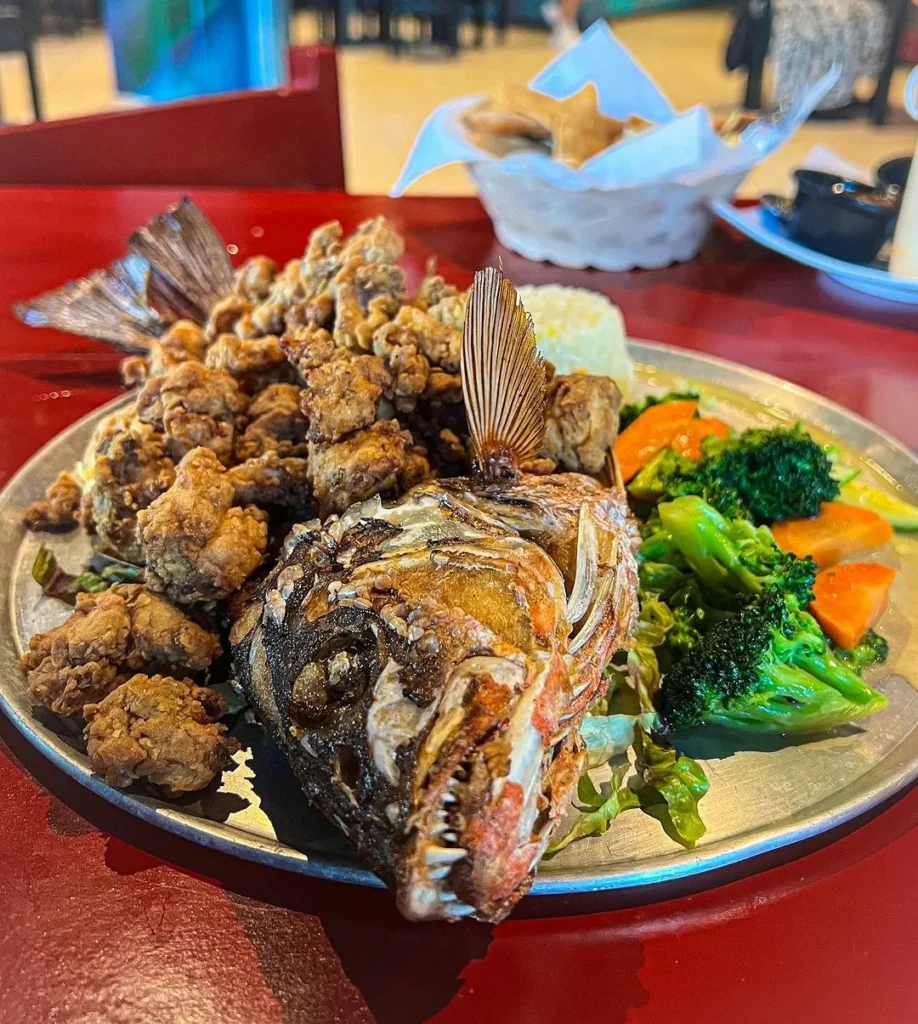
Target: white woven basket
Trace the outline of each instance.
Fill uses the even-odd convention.
[[[695,257],[714,218],[709,205],[713,199],[730,199],[747,172],[733,173],[696,184],[662,183],[622,189],[573,191],[560,189],[527,173],[507,170],[497,162],[476,162],[468,165],[500,244],[533,261],[548,261],[562,267],[619,271],[637,268],[655,269]]]

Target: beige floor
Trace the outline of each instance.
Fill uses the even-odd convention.
[[[466,51],[455,61],[406,56],[394,58],[379,48],[359,48],[343,50],[339,58],[348,186],[355,194],[388,192],[423,120],[436,105],[451,97],[486,91],[500,80],[526,81],[550,58],[545,33],[514,29],[505,46]],[[730,27],[727,13],[697,10],[638,18],[617,22],[615,30],[679,109],[703,102],[716,114],[732,110],[741,95],[742,79],[722,70],[722,52]],[[89,33],[77,38],[46,37],[39,42],[38,59],[48,117],[57,118],[109,109],[118,104],[109,49],[103,33]],[[894,124],[878,130],[864,123],[808,123],[789,144],[751,174],[742,189],[746,194],[785,189],[789,172],[815,143],[827,144],[849,160],[868,168],[891,156],[911,152],[918,137],[918,127],[899,114]],[[0,55],[0,101],[3,117],[10,122],[27,121],[31,116],[25,72],[18,55]],[[457,167],[434,173],[414,186],[415,193],[468,194],[473,190],[464,170]],[[313,31],[312,21],[304,15],[294,26],[294,42],[309,42]],[[900,98],[905,72],[899,71],[892,94]]]

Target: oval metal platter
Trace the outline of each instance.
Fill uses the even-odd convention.
[[[890,661],[870,677],[889,696],[889,707],[863,725],[848,727],[827,736],[795,742],[774,738],[688,736],[680,746],[702,760],[712,785],[701,806],[708,833],[692,852],[669,840],[656,820],[640,814],[623,815],[605,835],[576,843],[541,866],[531,893],[558,894],[645,885],[700,873],[811,837],[867,811],[918,776],[918,695],[906,676],[918,672],[918,631],[910,628],[909,615],[918,593],[918,535],[897,534],[894,543],[877,555],[900,570],[880,629],[890,642]],[[149,822],[204,845],[291,871],[359,884],[380,886],[378,879],[360,864],[348,842],[308,805],[282,756],[247,712],[237,716],[233,731],[243,745],[234,767],[204,793],[178,803],[162,801],[143,789],[122,791],[111,788],[89,770],[78,726],[32,708],[15,661],[31,635],[59,624],[70,613],[62,604],[42,598],[29,572],[41,538],[26,534],[19,523],[23,507],[39,497],[56,473],[80,460],[97,421],[132,399],[128,395],[77,422],[35,455],[0,496],[0,704],[23,735],[61,770],[112,803]],[[719,416],[738,427],[803,421],[819,440],[831,438],[842,447],[845,460],[860,466],[865,478],[918,502],[918,459],[895,440],[867,422],[811,392],[735,364],[649,342],[630,343],[637,366],[636,392],[696,385]],[[50,540],[63,565],[76,569],[89,553],[89,539],[76,532]]]

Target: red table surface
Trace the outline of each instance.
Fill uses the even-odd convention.
[[[601,1022],[911,1022],[918,1019],[918,974],[914,963],[918,928],[918,790],[831,836],[680,887],[565,900],[527,899],[503,925],[419,926],[401,920],[387,893],[319,882],[219,855],[140,823],[80,788],[42,759],[0,718],[0,852],[0,1020],[5,1024],[302,1024],[314,1022]],[[698,260],[669,270],[620,274],[566,271],[524,261],[499,247],[476,200],[356,198],[344,195],[210,190],[193,193],[240,258],[263,251],[280,261],[301,254],[310,228],[336,217],[347,227],[384,212],[406,236],[409,277],[415,283],[433,252],[447,278],[467,286],[475,269],[499,258],[514,281],[578,283],[605,292],[623,308],[631,336],[663,341],[746,363],[814,389],[867,416],[910,445],[918,447],[918,311],[853,296],[754,245],[717,229]],[[118,354],[95,342],[23,327],[9,315],[10,304],[115,259],[132,229],[177,196],[153,189],[0,189],[0,483],[53,434],[118,392]]]

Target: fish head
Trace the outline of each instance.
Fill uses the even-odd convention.
[[[575,724],[564,719],[571,700],[572,663],[566,652],[565,581],[543,550],[433,485],[388,509],[377,500],[333,523],[307,525],[250,602],[238,612],[231,637],[236,674],[275,740],[281,744],[308,795],[355,843],[374,868],[395,890],[399,906],[410,919],[502,918],[525,891],[580,770],[581,752]]]

